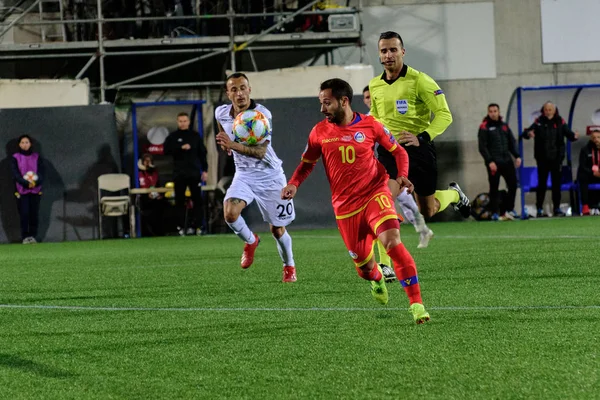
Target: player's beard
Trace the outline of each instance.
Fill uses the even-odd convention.
[[[343,122],[344,121],[345,113],[343,108],[341,105],[330,115],[332,116],[328,117],[329,122],[336,123],[334,124],[339,124]]]

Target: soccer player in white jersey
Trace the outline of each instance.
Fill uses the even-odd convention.
[[[251,109],[262,112],[271,122],[272,116],[268,109],[250,99],[251,88],[247,76],[242,73],[234,73],[226,79],[226,92],[231,103],[217,107],[215,114],[219,129],[216,139],[221,148],[233,154],[236,171],[231,185],[227,191],[224,201],[224,217],[226,222],[236,235],[246,242],[241,260],[241,267],[245,269],[250,267],[254,260],[255,251],[260,241],[259,236],[252,232],[241,215],[242,210],[255,200],[265,221],[269,223],[271,232],[276,241],[278,250],[283,263],[283,282],[296,282],[296,272],[292,249],[292,240],[285,228],[295,219],[294,203],[290,200],[282,200],[280,196],[281,191],[288,183],[282,168],[282,162],[277,156],[271,145],[270,139],[256,146],[247,146],[235,141],[235,137],[232,131],[234,119],[239,113]]]

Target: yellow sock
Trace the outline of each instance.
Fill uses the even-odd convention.
[[[440,202],[440,207],[438,213],[446,209],[449,205],[453,203],[457,203],[460,199],[458,192],[455,190],[450,189],[446,190],[439,190],[435,192],[435,198]]]
[[[384,246],[383,245],[379,240],[374,241],[376,242],[378,248],[379,258],[379,263],[392,267],[392,261],[390,257],[387,253]]]

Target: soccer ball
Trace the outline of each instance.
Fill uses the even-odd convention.
[[[490,220],[492,215],[489,209],[490,199],[488,193],[482,193],[478,195],[473,201],[471,205],[471,214],[475,219],[479,221],[486,220]]]
[[[264,143],[271,134],[271,129],[270,122],[266,116],[259,111],[255,110],[246,110],[237,115],[234,121],[233,128],[233,132],[238,142],[248,146],[252,146]]]
[[[38,175],[36,174],[32,171],[28,171],[27,173],[23,175],[23,179],[24,179],[29,182],[36,182],[38,179]]]

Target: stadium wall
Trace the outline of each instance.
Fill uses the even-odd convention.
[[[273,99],[295,97],[315,97],[318,93],[320,83],[330,78],[335,77],[343,79],[350,83],[354,90],[354,93],[360,95],[364,86],[373,76],[373,69],[371,65],[357,64],[342,66],[333,65],[331,66],[322,66],[287,68],[257,72],[246,72],[247,75],[252,85],[252,97],[255,99]],[[292,94],[290,91],[290,82],[301,82],[302,84],[295,87]]]
[[[55,80],[33,79],[15,80],[17,79],[0,79],[0,108],[26,108],[49,107],[67,106],[86,105],[90,104],[89,82],[88,79],[78,80]]]
[[[97,179],[101,174],[118,172],[121,166],[114,114],[114,107],[110,104],[89,106],[55,107],[24,109],[5,109],[0,111],[0,139],[2,143],[0,153],[0,243],[13,242],[20,242],[20,227],[16,201],[14,196],[15,188],[11,175],[10,166],[12,154],[17,150],[17,138],[23,134],[29,134],[34,140],[34,150],[41,154],[45,168],[45,180],[40,208],[39,238],[48,242],[92,239],[97,237]]]

